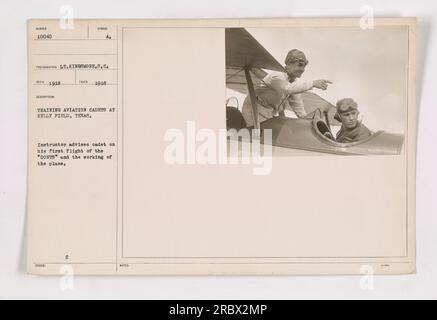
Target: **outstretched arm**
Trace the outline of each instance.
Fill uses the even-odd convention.
[[[296,94],[304,92],[313,89],[311,88],[316,88],[326,90],[331,81],[323,79],[311,81],[309,82],[295,81],[291,83],[287,80],[282,79],[279,75],[273,74],[269,74],[262,80],[276,91],[283,94]]]
[[[304,92],[309,90],[313,88],[313,83],[309,82],[295,81],[291,83],[287,80],[282,79],[279,75],[268,75],[264,78],[264,82],[265,82],[276,91],[282,94],[296,94]]]

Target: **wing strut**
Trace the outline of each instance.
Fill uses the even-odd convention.
[[[254,120],[254,127],[255,129],[259,129],[260,127],[258,111],[258,106],[257,99],[255,93],[254,87],[250,73],[250,72],[249,68],[245,67],[244,69],[249,93],[250,101],[251,101],[252,109]]]

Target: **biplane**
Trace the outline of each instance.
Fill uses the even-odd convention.
[[[226,28],[226,87],[246,95],[250,99],[254,117],[254,129],[272,129],[272,136],[273,154],[294,154],[281,149],[305,150],[311,152],[351,155],[389,155],[400,154],[403,145],[404,135],[389,133],[381,130],[374,132],[366,139],[348,143],[339,143],[332,138],[331,125],[341,125],[334,117],[336,111],[335,106],[314,93],[306,92],[301,94],[305,109],[308,116],[304,118],[293,118],[287,117],[283,114],[260,123],[258,117],[258,107],[255,87],[262,82],[262,78],[268,73],[264,70],[285,72],[284,68],[245,28]],[[236,107],[226,105],[227,129],[233,128],[238,130],[247,126],[240,110]]]

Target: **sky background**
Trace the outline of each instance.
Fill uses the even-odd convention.
[[[307,81],[318,79],[330,79],[333,83],[325,92],[317,89],[311,90],[335,105],[339,99],[347,97],[353,98],[358,104],[360,112],[359,117],[368,128],[374,131],[381,130],[396,133],[405,133],[407,100],[408,42],[408,27],[376,27],[372,30],[363,30],[357,27],[334,27],[298,28],[260,28],[247,30],[283,65],[288,50],[298,49],[304,52],[309,62],[301,79]],[[227,96],[237,96],[241,106],[246,96],[228,89]]]

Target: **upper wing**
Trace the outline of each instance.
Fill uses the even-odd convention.
[[[266,69],[284,72],[284,69],[280,63],[247,31],[243,28],[227,28],[225,32],[226,34],[226,67],[240,68],[247,68],[251,69],[253,68]]]
[[[285,70],[277,60],[246,30],[243,28],[228,28],[225,30],[226,52],[226,84],[228,88],[232,89],[244,94],[248,93],[247,88],[247,84],[244,72],[245,68],[249,69],[253,83],[256,87],[261,81],[261,80],[267,73],[261,69],[274,70],[284,72]]]

